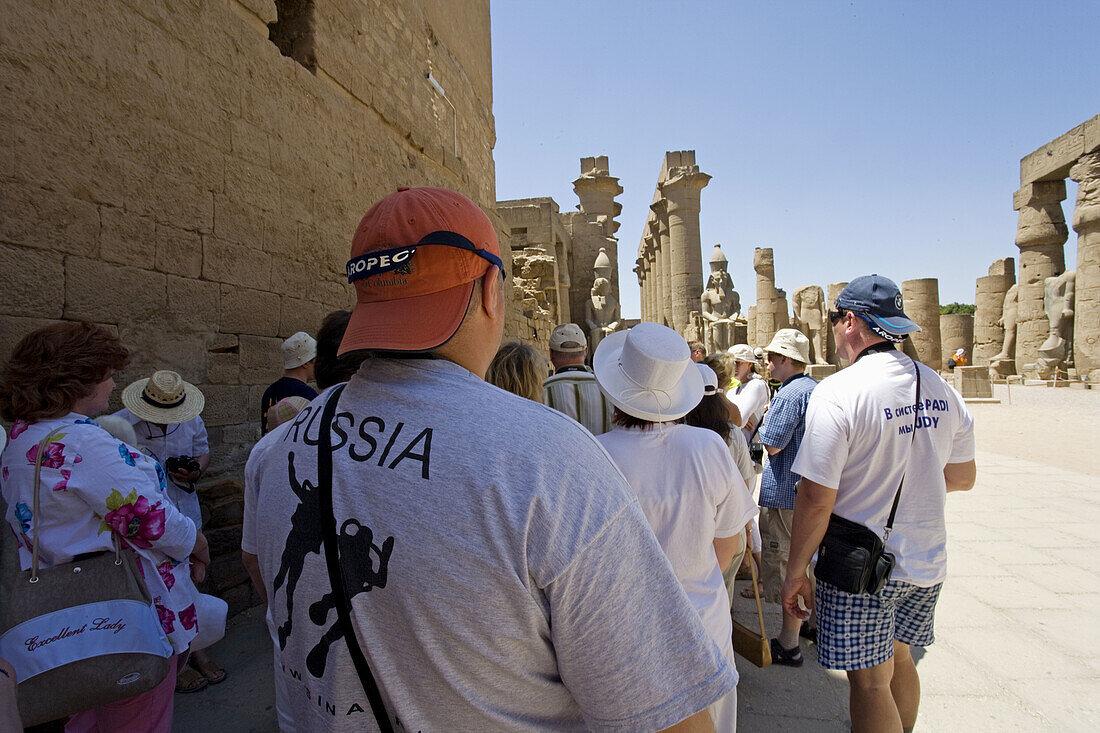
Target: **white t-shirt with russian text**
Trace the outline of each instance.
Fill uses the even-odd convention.
[[[850,366],[823,380],[810,396],[805,435],[792,468],[793,472],[825,487],[838,489],[833,513],[871,528],[881,537],[903,472],[905,480],[887,549],[896,555],[897,564],[891,578],[927,588],[946,578],[945,481],[943,470],[947,463],[963,463],[974,459],[973,420],[961,396],[934,371],[921,364],[921,401],[916,405],[914,362],[899,351],[869,353]],[[920,424],[914,435],[913,428],[915,418]]]
[[[626,481],[590,433],[561,413],[493,387],[456,364],[441,360],[376,358],[367,360],[342,393],[333,426],[334,503],[345,582],[350,590],[355,633],[391,711],[404,730],[659,730],[683,719],[727,694],[735,686],[735,672],[713,642],[680,586]],[[361,731],[376,727],[333,608],[320,534],[316,460],[319,418],[328,391],[256,445],[246,467],[246,483],[255,498],[255,512],[246,515],[245,536],[258,555],[295,727],[299,731]]]

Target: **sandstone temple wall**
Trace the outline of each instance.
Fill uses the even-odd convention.
[[[607,155],[580,158],[580,176],[572,182],[580,203],[577,210],[561,213],[557,202],[549,197],[542,197],[497,201],[496,208],[504,223],[514,261],[512,282],[517,309],[515,332],[510,335],[546,351],[551,330],[559,323],[574,322],[587,332],[585,321],[586,308],[596,275],[594,267],[602,249],[608,260],[606,274],[610,283],[610,294],[617,302],[619,298],[616,233],[620,226],[617,220],[622,205],[613,199],[623,191],[616,177],[610,176]]]
[[[161,366],[175,369],[204,390],[213,468],[199,487],[215,558],[210,584],[237,609],[249,601],[249,587],[239,562],[240,468],[258,433],[258,397],[268,383],[280,375],[279,340],[298,330],[314,332],[326,311],[350,306],[355,298],[341,276],[353,230],[369,206],[400,184],[452,186],[492,211],[495,196],[489,6],[487,0],[220,0],[132,0],[47,3],[0,0],[0,59],[4,81],[0,89],[0,266],[6,275],[0,297],[0,352],[6,356],[23,333],[59,319],[86,319],[113,327],[135,354],[132,365],[115,379],[123,385]],[[519,311],[510,310],[508,332],[520,331]]]

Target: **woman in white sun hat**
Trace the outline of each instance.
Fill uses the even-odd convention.
[[[729,602],[721,573],[740,547],[740,534],[757,510],[731,458],[728,447],[714,431],[678,423],[704,397],[703,376],[691,360],[689,346],[674,330],[654,323],[642,323],[627,331],[611,333],[601,341],[592,358],[597,383],[614,407],[614,429],[597,437],[627,478],[657,538],[708,632],[731,666],[735,667]],[[708,708],[717,731],[736,730],[736,689]]]

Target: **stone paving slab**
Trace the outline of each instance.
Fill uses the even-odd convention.
[[[1096,477],[1015,457],[979,451],[977,485],[973,491],[948,496],[949,574],[937,613],[936,644],[914,653],[921,676],[923,696],[917,731],[1094,731],[1100,723],[1100,626],[1094,621],[1100,602],[1100,491],[1096,491]],[[209,733],[275,730],[270,645],[259,608],[233,618],[226,639],[211,651],[230,673],[226,682],[193,695],[176,697],[176,731]],[[743,733],[837,733],[849,730],[846,678],[817,665],[815,646],[802,641],[805,664],[798,669],[774,666],[760,669],[739,657],[739,730]],[[765,623],[770,634],[776,634],[781,623],[778,604],[765,604]],[[752,623],[751,601],[739,599],[737,619]]]

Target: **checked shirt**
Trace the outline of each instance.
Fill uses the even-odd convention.
[[[765,463],[761,481],[760,506],[793,510],[795,498],[795,484],[801,478],[791,470],[805,431],[805,419],[810,395],[818,383],[806,374],[797,374],[786,380],[775,394],[758,437],[764,445],[780,449],[778,453],[769,455]]]

